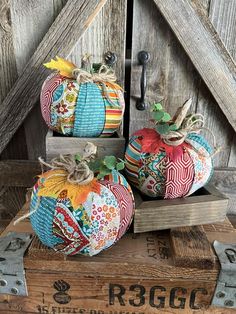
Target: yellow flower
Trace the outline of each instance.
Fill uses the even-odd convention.
[[[51,170],[43,174],[39,177],[44,179],[44,182],[41,182],[40,187],[38,192],[38,196],[41,196],[57,198],[62,191],[67,191],[67,196],[70,200],[73,208],[76,208],[84,202],[85,202],[90,192],[94,192],[100,195],[100,185],[95,178],[89,184],[83,185],[69,183],[67,180],[67,171],[60,169],[56,170]]]

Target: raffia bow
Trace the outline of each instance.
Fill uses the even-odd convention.
[[[187,114],[192,102],[192,101],[191,97],[183,106],[178,109],[174,119],[174,122],[177,128],[177,130],[175,131],[171,131],[166,134],[161,134],[161,137],[164,143],[171,146],[178,146],[182,144],[190,133],[198,133],[202,130],[205,130],[209,132],[213,138],[214,152],[211,156],[212,157],[217,153],[222,150],[222,147],[217,147],[216,143],[216,139],[212,131],[208,128],[204,127],[204,118],[202,114],[192,114],[188,116],[187,115]]]
[[[42,168],[42,173],[44,173],[44,166],[52,170],[64,170],[61,174],[54,173],[46,178],[49,179],[50,177],[59,176],[66,176],[66,180],[71,184],[86,185],[93,181],[94,177],[94,173],[89,167],[87,163],[95,158],[97,151],[97,147],[92,143],[88,142],[85,147],[80,162],[75,161],[75,156],[70,154],[66,155],[61,155],[53,159],[52,159],[50,163],[45,162],[42,158],[38,158]],[[34,210],[25,214],[21,217],[14,221],[14,225],[27,218],[37,211],[37,209],[40,203],[40,197],[38,200],[38,204]]]
[[[43,165],[53,170],[65,170],[66,175],[67,177],[67,181],[72,184],[85,185],[91,182],[94,178],[94,173],[89,167],[87,163],[95,158],[97,150],[97,147],[92,143],[88,142],[85,147],[83,153],[82,157],[80,162],[77,162],[74,155],[69,154],[67,155],[61,155],[51,160],[51,163],[47,163],[40,157],[39,160],[43,171]],[[52,174],[52,176],[56,176],[56,174]]]
[[[81,68],[75,68],[72,72],[72,74],[79,84],[82,83],[91,83],[89,82],[96,83],[100,83],[103,91],[107,100],[111,103],[112,106],[117,106],[117,104],[112,101],[109,96],[107,91],[106,82],[112,83],[114,84],[117,80],[117,78],[114,72],[114,70],[107,66],[103,64],[100,68],[98,72],[99,73],[91,73]]]

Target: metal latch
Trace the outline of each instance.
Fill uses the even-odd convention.
[[[31,235],[27,233],[19,233],[11,232],[5,237],[0,238],[0,294],[6,294],[22,296],[27,296],[28,294],[25,276],[25,272],[23,262],[24,253],[29,245],[31,241]]]
[[[217,241],[214,241],[213,245],[216,253],[219,259],[221,265],[221,269],[218,280],[216,288],[212,302],[212,305],[220,307],[236,308],[236,245],[228,244],[224,244]]]

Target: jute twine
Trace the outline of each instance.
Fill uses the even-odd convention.
[[[53,159],[52,159],[50,163],[45,162],[40,156],[39,161],[42,168],[42,174],[44,171],[44,166],[52,170],[64,170],[66,174],[62,173],[58,174],[52,173],[52,175],[47,177],[47,179],[51,177],[60,176],[66,176],[67,181],[72,184],[85,185],[90,183],[94,178],[94,173],[89,167],[87,163],[95,158],[97,151],[97,147],[93,143],[87,142],[87,143],[84,149],[81,157],[81,161],[77,162],[75,159],[75,155],[67,154],[69,155],[61,155]],[[40,204],[40,197],[35,209],[32,211],[24,215],[15,221],[14,220],[14,225],[25,219],[29,217],[36,212]]]
[[[214,152],[211,156],[212,157],[222,149],[221,147],[217,147],[216,143],[216,139],[214,135],[210,129],[205,127],[204,126],[204,116],[201,114],[192,114],[188,116],[187,115],[187,114],[192,102],[192,99],[189,99],[182,107],[177,110],[177,113],[174,122],[176,125],[178,129],[177,131],[171,131],[166,134],[162,134],[161,137],[164,142],[168,145],[173,146],[177,146],[182,144],[190,133],[198,133],[203,130],[204,130],[208,131],[211,135],[213,140]]]
[[[79,84],[82,83],[88,83],[92,82],[93,83],[97,83],[101,84],[103,92],[104,92],[105,96],[112,106],[117,106],[117,104],[113,102],[110,98],[108,94],[107,88],[105,82],[114,83],[118,80],[113,69],[103,64],[100,68],[98,72],[99,73],[91,73],[83,69],[79,68],[75,68],[72,72],[72,74]]]

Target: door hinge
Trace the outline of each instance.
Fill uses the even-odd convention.
[[[28,294],[25,276],[25,273],[23,261],[24,254],[31,241],[31,234],[27,233],[20,233],[10,232],[4,237],[0,238],[0,294],[6,294],[22,296],[27,296]]]
[[[213,245],[216,253],[219,259],[221,266],[221,268],[217,283],[217,284],[212,302],[213,307],[214,306],[232,308],[236,308],[236,244],[227,244],[221,243],[217,241],[214,241]]]

